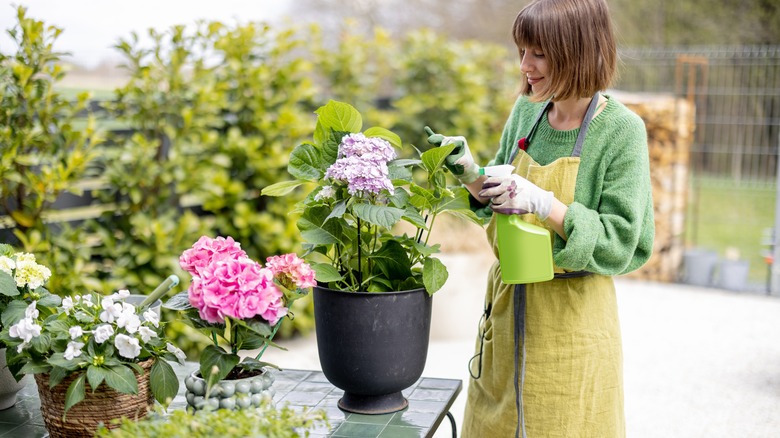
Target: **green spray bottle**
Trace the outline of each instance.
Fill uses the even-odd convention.
[[[545,228],[525,222],[520,215],[494,213],[496,218],[497,241],[502,282],[508,284],[523,284],[547,281],[554,277],[552,255],[551,233]],[[499,165],[480,168],[480,174],[488,176],[508,176],[515,170],[513,165]]]

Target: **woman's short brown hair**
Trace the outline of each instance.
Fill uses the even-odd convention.
[[[544,54],[550,69],[547,86],[536,95],[532,96],[532,100],[541,101],[549,99],[564,100],[574,97],[591,97],[597,92],[607,88],[615,75],[617,60],[616,45],[608,7],[605,0],[536,0],[522,9],[517,16],[513,26],[514,40],[521,54],[524,48],[540,48]],[[524,80],[521,90],[523,94],[531,95],[531,86]]]

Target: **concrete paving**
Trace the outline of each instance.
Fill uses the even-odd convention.
[[[625,406],[628,438],[780,437],[780,299],[756,294],[745,294],[677,284],[664,284],[616,278],[624,349]],[[443,289],[435,294],[430,347],[424,376],[462,379],[464,388],[451,410],[460,429],[469,377],[466,365],[473,353],[474,339],[481,310],[487,269],[492,262],[492,255],[477,253],[446,253],[440,257],[449,269],[451,277]],[[263,358],[286,368],[320,369],[314,334],[282,343],[289,351],[268,350]],[[436,433],[435,438],[451,437],[450,425],[445,421]]]

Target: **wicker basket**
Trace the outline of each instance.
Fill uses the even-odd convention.
[[[123,417],[138,419],[145,418],[154,401],[149,383],[150,369],[155,360],[151,359],[138,364],[145,370],[144,375],[135,375],[138,382],[138,395],[120,393],[110,388],[104,383],[100,385],[98,390],[93,393],[87,382],[85,399],[70,408],[63,420],[66,392],[70,384],[76,379],[77,375],[69,376],[53,388],[49,388],[49,374],[36,374],[35,376],[41,403],[41,409],[43,420],[51,438],[66,437],[93,437],[98,427],[101,422],[110,428],[117,426],[110,424],[112,419]]]

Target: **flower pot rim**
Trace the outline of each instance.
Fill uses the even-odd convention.
[[[219,380],[219,382],[225,381],[228,382],[237,382],[246,379],[251,379],[262,376],[266,374],[270,374],[270,367],[264,367],[259,374],[251,376],[244,377],[237,379],[227,379],[227,378]],[[194,378],[205,381],[206,380],[200,374],[200,370],[199,368],[192,371],[189,375]]]
[[[365,296],[379,296],[399,294],[407,294],[421,292],[427,292],[424,287],[418,288],[399,291],[372,292],[360,291],[351,291],[340,289],[333,289],[319,284],[313,288],[320,289],[330,291],[337,292],[350,295]]]

